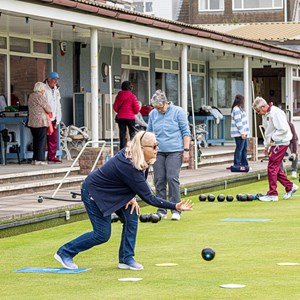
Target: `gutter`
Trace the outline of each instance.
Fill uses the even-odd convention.
[[[36,0],[36,2],[43,2],[52,5],[63,7],[66,9],[72,9],[87,13],[94,14],[104,17],[114,18],[115,19],[132,23],[136,23],[140,25],[149,26],[161,29],[189,35],[213,40],[217,41],[221,41],[225,43],[234,44],[267,52],[296,58],[300,58],[300,52],[298,51],[280,48],[273,45],[253,40],[249,40],[229,35],[216,32],[206,29],[200,28],[194,25],[186,24],[181,22],[168,20],[147,15],[140,13],[134,12],[124,9],[109,6],[105,4],[97,2],[84,0]]]

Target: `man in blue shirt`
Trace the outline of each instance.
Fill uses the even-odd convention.
[[[169,201],[176,203],[180,202],[180,188],[179,175],[182,162],[188,162],[189,158],[190,136],[190,132],[186,112],[180,107],[174,105],[167,100],[165,93],[160,90],[157,90],[151,99],[151,103],[154,108],[149,115],[148,122],[147,131],[155,133],[159,146],[157,159],[153,167],[156,192],[157,196],[162,198],[167,199],[167,184],[168,186]],[[172,214],[172,220],[180,220],[180,212],[176,210],[171,210]],[[157,212],[162,218],[167,218],[167,210],[163,208],[159,208]]]

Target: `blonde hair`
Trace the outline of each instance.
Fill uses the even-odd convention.
[[[256,97],[254,101],[252,106],[254,110],[258,109],[264,106],[268,105],[268,104],[264,98],[260,97]]]
[[[45,86],[47,86],[42,82],[36,82],[34,86],[33,92],[40,92],[44,90],[45,90]]]
[[[155,138],[155,137],[154,133],[143,131],[139,131],[134,137],[132,140],[127,143],[127,146],[125,150],[125,154],[126,158],[131,159],[133,165],[136,169],[141,170],[145,170],[157,160],[154,158],[147,162],[146,163],[143,150],[143,144],[147,144],[148,143]]]

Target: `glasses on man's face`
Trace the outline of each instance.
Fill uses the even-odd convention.
[[[156,145],[144,145],[141,147],[148,147],[154,149],[152,150],[157,150],[158,148],[158,144],[154,144]]]

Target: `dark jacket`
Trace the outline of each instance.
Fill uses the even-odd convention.
[[[167,209],[176,209],[175,204],[153,195],[146,181],[145,172],[135,169],[130,160],[125,157],[125,149],[122,149],[113,157],[108,160],[103,166],[96,170],[95,170],[88,175],[85,181],[89,192],[91,196],[104,216],[107,216],[125,206],[131,199],[137,195],[144,201],[150,205]]]

